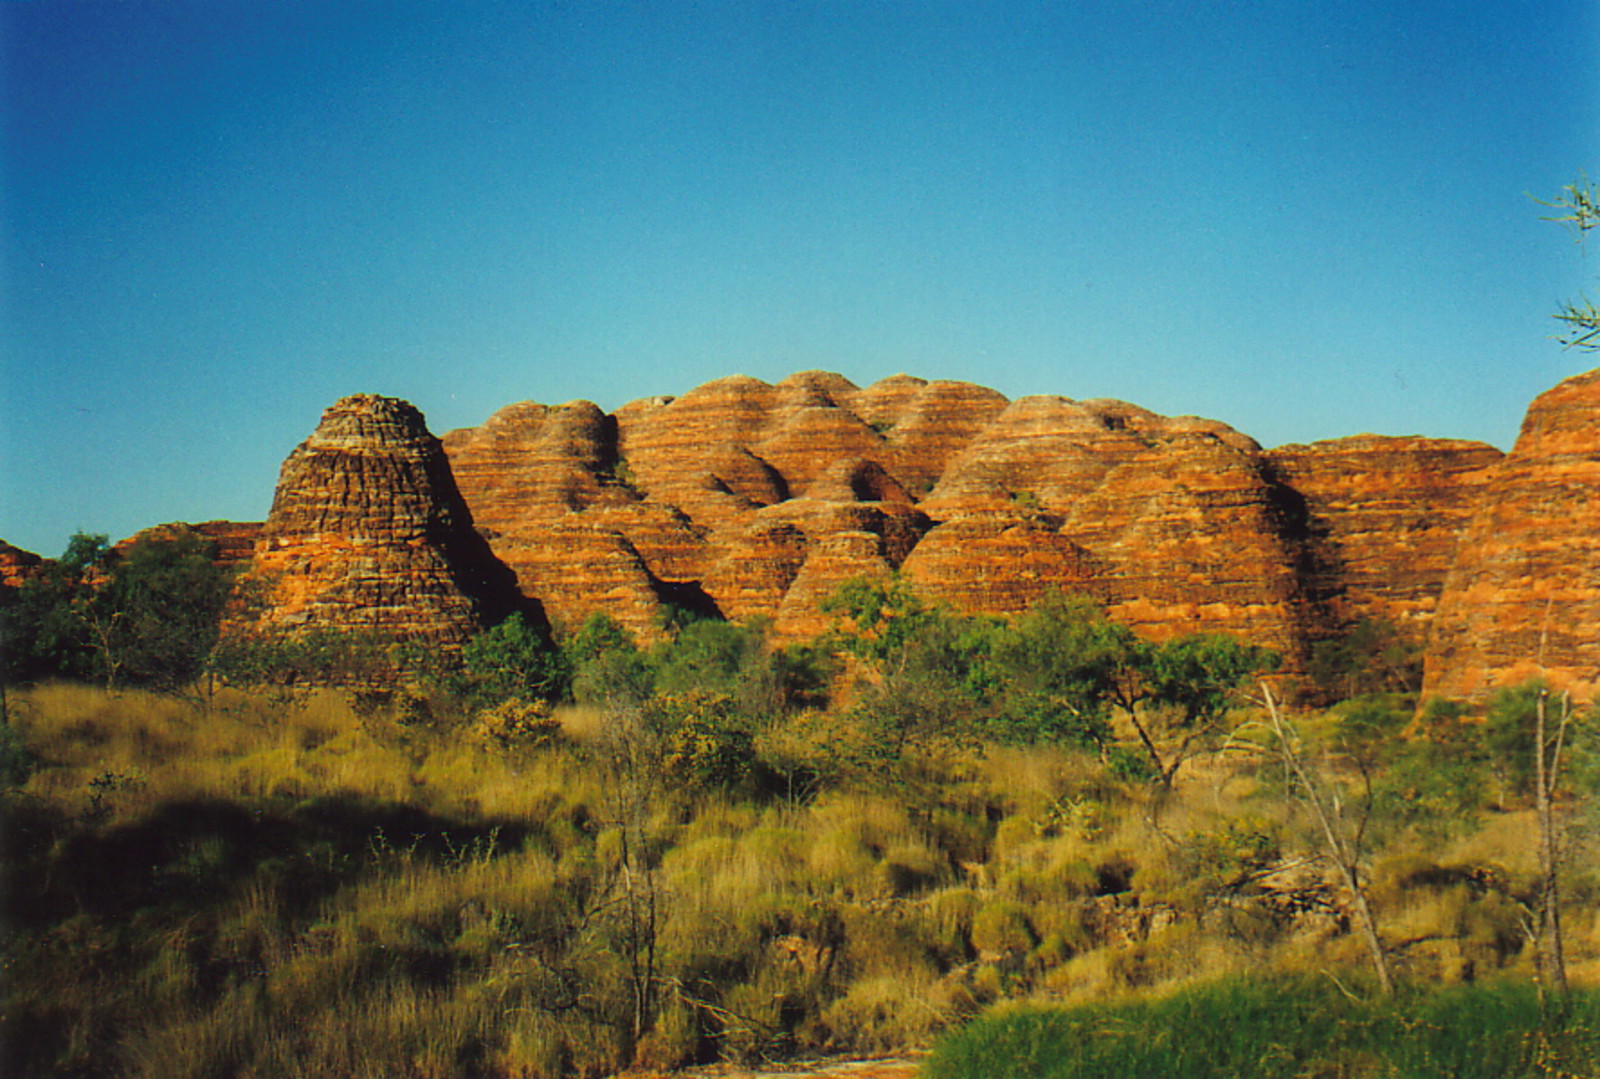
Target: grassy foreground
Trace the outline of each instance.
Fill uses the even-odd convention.
[[[1183,991],[1158,1001],[1070,1009],[1026,1007],[996,1010],[940,1042],[924,1070],[928,1079],[1134,1079],[1166,1077],[1189,1079],[1336,1079],[1510,1079],[1600,1076],[1600,993],[1581,992],[1559,1007],[1540,1000],[1533,987],[1523,982],[1460,986],[1383,1003],[1350,996],[1328,981],[1258,981],[1231,979]]]
[[[1362,1010],[1305,972],[1329,970],[1350,985],[1364,963],[1334,890],[1271,775],[1224,757],[1197,761],[1172,793],[1117,776],[1092,754],[1059,747],[932,746],[843,769],[859,721],[840,711],[803,710],[752,731],[751,754],[808,783],[718,783],[721,744],[687,723],[677,741],[634,747],[593,710],[455,712],[326,691],[191,698],[55,684],[13,694],[3,750],[5,969],[0,991],[1,1075],[46,1076],[558,1079],[825,1052],[881,1053],[944,1042],[931,1067],[942,1075],[1580,1075],[1594,1048],[1593,1000],[1541,1057],[1530,993],[1475,987],[1532,974],[1522,919],[1533,846],[1526,812],[1494,810],[1445,832],[1392,829],[1374,854],[1371,882],[1390,950],[1407,985],[1474,984],[1388,1014]],[[1586,858],[1571,873],[1569,961],[1585,985],[1600,971],[1600,879]],[[1489,1041],[1458,1058],[1488,1071],[1382,1071],[1405,1045],[1439,1055],[1480,1034]],[[1109,1011],[1006,1011],[1022,1000],[1085,1008],[1139,995],[1162,1001]],[[1124,1063],[1089,1056],[1121,1045]]]

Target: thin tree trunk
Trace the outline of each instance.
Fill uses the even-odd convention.
[[[1565,995],[1568,989],[1564,958],[1563,936],[1560,919],[1559,878],[1561,854],[1553,795],[1559,780],[1560,758],[1570,714],[1570,700],[1564,694],[1561,719],[1553,748],[1549,747],[1547,710],[1548,690],[1541,689],[1536,701],[1535,716],[1535,764],[1536,810],[1539,832],[1539,858],[1541,878],[1538,938],[1538,964],[1542,979],[1548,990],[1558,995]]]
[[[1290,737],[1269,687],[1263,685],[1264,700],[1281,757],[1302,789],[1317,821],[1329,855],[1333,860],[1352,898],[1358,929],[1367,948],[1383,994],[1389,997],[1394,991],[1392,972],[1377,929],[1376,919],[1360,875],[1360,843],[1350,844],[1340,833],[1335,810],[1326,805],[1320,786],[1312,778]]]
[[[1170,787],[1172,774],[1175,773],[1175,768],[1170,772],[1152,738],[1143,724],[1138,718],[1132,706],[1123,706],[1125,711],[1148,754],[1164,787]]]

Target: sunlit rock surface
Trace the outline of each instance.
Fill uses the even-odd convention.
[[[1477,511],[1463,531],[1439,601],[1425,662],[1425,693],[1477,699],[1497,688],[1542,675],[1554,686],[1589,696],[1600,681],[1600,369],[1568,379],[1540,396],[1530,405],[1514,448],[1487,476]]]
[[[229,632],[290,631],[308,628],[366,632],[382,638],[452,649],[518,603],[512,578],[476,532],[440,445],[415,407],[397,399],[364,394],[343,398],[326,411],[316,429],[284,461],[272,506],[241,593],[243,608],[227,628]]]

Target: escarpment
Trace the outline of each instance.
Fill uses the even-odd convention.
[[[840,375],[805,371],[773,384],[740,375],[712,381],[681,396],[639,399],[609,414],[590,402],[509,405],[480,425],[433,438],[409,404],[365,395],[341,400],[288,460],[249,575],[263,589],[259,625],[365,627],[452,643],[521,603],[544,611],[554,625],[574,628],[592,614],[606,613],[645,641],[660,634],[669,605],[731,618],[769,620],[774,640],[805,638],[829,627],[821,601],[852,576],[902,573],[929,599],[972,614],[1014,614],[1054,589],[1091,594],[1117,619],[1156,639],[1194,631],[1229,632],[1277,648],[1296,671],[1316,642],[1363,618],[1386,618],[1429,640],[1429,691],[1473,695],[1522,673],[1532,655],[1548,670],[1591,679],[1600,598],[1595,521],[1597,373],[1572,380],[1538,399],[1510,456],[1480,442],[1367,435],[1269,450],[1220,421],[1163,416],[1124,402],[1037,395],[1013,400],[977,385],[897,375],[861,389]]]

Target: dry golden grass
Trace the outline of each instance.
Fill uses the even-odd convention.
[[[17,729],[42,762],[17,803],[54,814],[54,842],[32,853],[42,881],[91,881],[31,929],[20,953],[8,1006],[51,1026],[51,1059],[81,1070],[112,1045],[129,1075],[464,1075],[540,1077],[616,1071],[631,1054],[629,949],[646,896],[657,933],[653,1027],[638,1059],[665,1068],[720,1051],[736,1056],[829,1046],[873,1050],[918,1045],[988,1002],[1032,995],[1077,1001],[1162,993],[1237,972],[1359,971],[1366,958],[1334,914],[1284,916],[1250,874],[1318,851],[1306,822],[1235,758],[1191,760],[1170,796],[1111,780],[1090,754],[994,747],[977,756],[936,758],[859,785],[836,777],[811,798],[670,791],[648,769],[619,781],[604,755],[604,717],[592,709],[560,709],[562,738],[544,745],[496,745],[471,736],[469,720],[415,721],[326,692],[273,698],[224,691],[200,700],[49,685],[17,695]],[[1383,930],[1408,978],[1450,981],[1528,968],[1515,902],[1436,871],[1483,866],[1522,887],[1534,870],[1531,815],[1493,812],[1441,843],[1402,832],[1374,848],[1370,873]],[[147,896],[98,915],[93,858],[187,802],[234,807],[295,835],[302,848],[282,849],[264,832],[193,829],[120,871]],[[1575,892],[1568,925],[1573,980],[1600,981],[1600,922],[1591,881]],[[817,713],[795,727],[825,729],[835,720]],[[1323,872],[1313,862],[1298,871],[1308,886]]]

